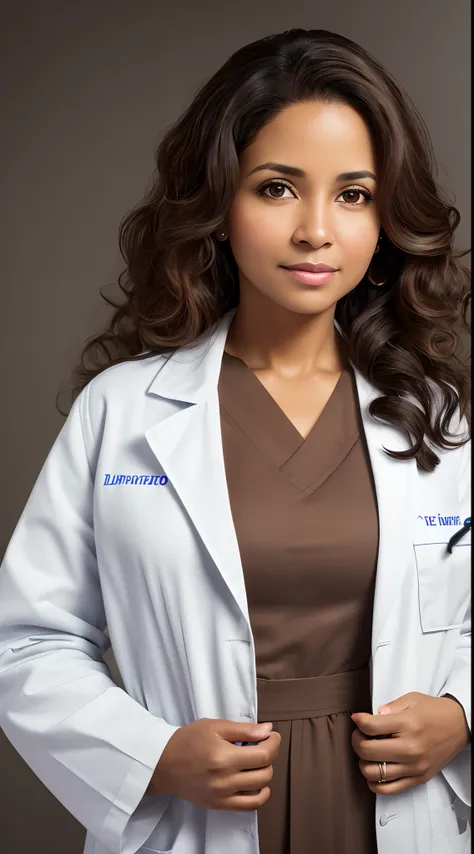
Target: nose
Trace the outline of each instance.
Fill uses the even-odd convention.
[[[298,206],[297,221],[294,231],[293,239],[295,243],[306,242],[316,247],[332,242],[332,227],[329,206],[326,200],[321,199],[316,202]]]

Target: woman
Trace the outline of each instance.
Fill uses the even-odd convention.
[[[0,683],[0,724],[13,745],[47,787],[87,829],[86,854],[153,852],[180,854],[373,854],[468,851],[470,789],[470,553],[468,372],[455,350],[468,305],[469,272],[454,255],[453,236],[460,214],[444,201],[431,173],[429,140],[412,104],[377,61],[352,41],[327,31],[293,30],[252,43],[234,54],[200,92],[158,147],[156,183],[145,201],[122,223],[121,246],[127,265],[126,297],[106,332],[89,341],[83,352],[73,406],[42,470],[6,551],[0,582]],[[125,689],[115,686],[101,656],[109,645],[106,625]],[[107,354],[107,363],[86,369],[84,356],[95,347]],[[320,263],[332,272],[310,272]]]

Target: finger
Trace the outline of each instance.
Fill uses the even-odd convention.
[[[386,763],[386,767],[385,772],[387,781],[392,782],[401,778],[418,776],[419,772],[415,768],[403,763]],[[370,783],[378,783],[382,777],[382,773],[378,763],[370,762],[359,760],[359,767],[362,774]]]
[[[232,811],[245,812],[252,811],[259,808],[257,800],[260,801],[262,790],[257,793],[253,792],[249,794],[244,794],[236,793],[229,796],[220,798],[220,803],[217,809],[224,809]],[[263,787],[264,789],[268,789],[268,787]]]
[[[399,749],[399,742],[405,740],[400,736],[393,738],[370,738],[356,728],[351,736],[352,747],[360,758],[373,762],[386,762],[390,759],[391,762],[403,762],[403,757],[398,755]]]
[[[409,715],[406,711],[396,714],[372,715],[365,713],[354,713],[351,717],[357,728],[367,735],[372,736],[385,735],[404,732],[409,725]]]
[[[420,785],[423,781],[416,777],[403,777],[388,783],[374,783],[366,781],[369,789],[377,795],[394,795]]]
[[[228,743],[233,753],[229,755],[229,767],[236,772],[256,770],[265,767],[269,764],[268,757],[268,747],[263,747],[263,741],[262,744],[249,745],[245,746],[238,746]]]
[[[416,747],[410,743],[407,739],[400,737],[393,739],[368,739],[356,729],[351,735],[352,747],[359,758],[371,762],[380,762],[384,761],[410,764],[417,759]]]
[[[256,794],[263,788],[269,785],[273,777],[273,766],[269,766],[256,770],[248,770],[228,775],[216,782],[217,789],[221,796],[227,797],[236,794],[240,795],[249,794]]]

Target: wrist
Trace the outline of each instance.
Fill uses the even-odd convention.
[[[457,708],[458,712],[457,716],[460,746],[459,749],[465,748],[464,747],[471,742],[471,735],[464,710],[462,705],[457,698],[449,694],[444,694],[439,699],[447,700],[451,701],[452,706]]]

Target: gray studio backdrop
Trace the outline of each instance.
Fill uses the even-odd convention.
[[[55,398],[86,338],[101,329],[110,309],[102,304],[99,288],[114,280],[122,268],[117,242],[118,221],[142,196],[153,170],[153,145],[158,134],[184,110],[200,84],[240,46],[268,34],[295,27],[329,29],[355,40],[381,60],[411,96],[430,129],[438,163],[438,178],[463,216],[456,237],[457,248],[470,248],[470,0],[357,0],[320,3],[315,0],[241,0],[236,4],[202,0],[168,4],[159,0],[84,0],[80,3],[49,0],[2,0],[0,11],[0,56],[3,104],[0,140],[3,196],[0,257],[2,406],[1,489],[1,558],[39,471],[64,421],[55,408]],[[81,854],[86,833],[42,785],[0,731],[0,851],[13,854]],[[113,656],[106,659],[120,685]]]

